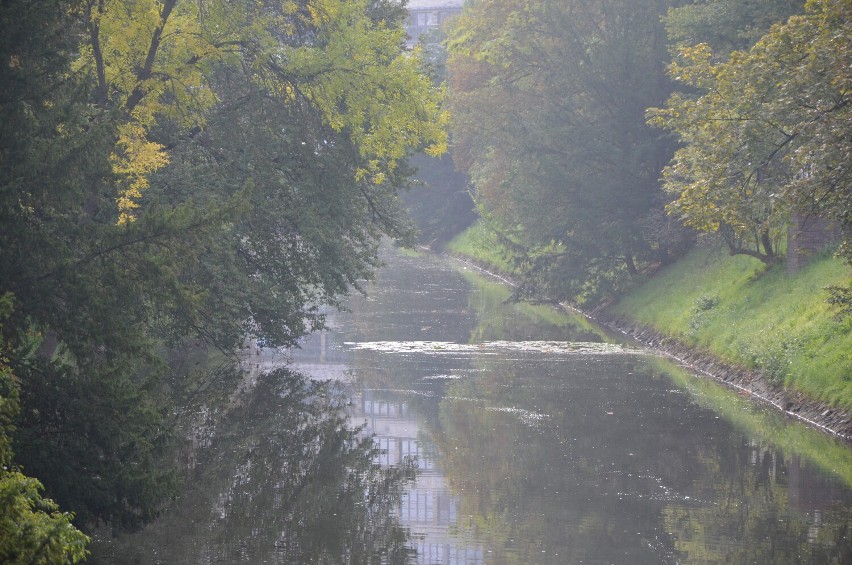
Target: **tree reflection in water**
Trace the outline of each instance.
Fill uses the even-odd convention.
[[[146,564],[151,563],[406,563],[411,551],[406,545],[408,535],[394,515],[404,486],[414,478],[416,466],[408,464],[392,468],[382,468],[375,463],[378,451],[372,439],[351,428],[342,409],[347,399],[334,383],[314,382],[299,374],[281,370],[258,377],[254,384],[236,395],[227,412],[212,423],[200,445],[184,494],[153,524],[139,533],[112,540],[102,540],[94,546],[93,562]]]

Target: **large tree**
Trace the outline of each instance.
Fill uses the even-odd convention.
[[[725,61],[717,63],[708,44],[683,47],[671,71],[674,78],[699,91],[700,95],[675,94],[664,109],[651,111],[651,122],[678,133],[684,144],[664,173],[666,189],[678,197],[668,209],[697,230],[722,233],[732,252],[752,255],[770,264],[778,258],[777,243],[791,211],[824,216],[837,222],[848,233],[852,218],[852,170],[852,115],[849,108],[852,85],[850,38],[852,34],[852,6],[844,0],[814,0],[807,2],[805,14],[775,25],[748,51],[733,51]]]
[[[644,109],[669,96],[670,86],[665,74],[666,40],[660,19],[666,4],[655,0],[628,4],[605,0],[579,0],[568,2],[513,0],[476,2],[468,6],[455,25],[450,38],[450,93],[453,112],[454,155],[460,167],[472,176],[480,212],[494,219],[529,260],[524,269],[536,284],[564,297],[578,294],[591,281],[601,289],[605,282],[637,271],[638,259],[665,260],[670,242],[655,240],[649,227],[664,205],[658,182],[659,172],[673,150],[671,139],[645,126]]]
[[[151,517],[171,484],[155,459],[165,440],[163,417],[169,408],[155,377],[168,371],[163,353],[184,343],[204,343],[230,353],[248,333],[285,346],[322,322],[319,305],[334,303],[377,265],[376,248],[381,236],[409,237],[396,194],[407,182],[406,156],[413,150],[444,151],[444,119],[436,93],[412,56],[403,53],[402,11],[396,3],[334,0],[273,1],[99,0],[9,0],[0,14],[0,291],[14,294],[14,315],[4,329],[13,354],[8,362],[19,378],[23,408],[17,436],[17,458],[84,521],[132,527]]]
[[[725,58],[730,52],[749,48],[766,33],[773,24],[786,21],[791,15],[803,13],[804,5],[803,0],[696,0],[682,4],[678,3],[669,9],[664,19],[669,40],[678,45],[695,45],[704,42],[712,47],[717,57]]]

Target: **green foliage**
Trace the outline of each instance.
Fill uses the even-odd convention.
[[[45,484],[48,493],[86,525],[106,521],[116,528],[134,528],[150,519],[173,491],[174,476],[159,463],[168,443],[170,395],[182,391],[182,377],[166,365],[169,350],[194,342],[231,354],[248,333],[285,346],[324,322],[319,306],[336,304],[378,265],[377,246],[382,236],[411,242],[414,233],[405,219],[398,194],[411,176],[404,159],[417,149],[437,155],[447,144],[441,94],[420,71],[418,60],[402,51],[402,8],[389,2],[318,0],[275,2],[178,1],[10,0],[0,11],[0,290],[14,292],[17,306],[5,329],[10,364],[20,382],[22,409],[15,438],[19,461]]]
[[[41,496],[42,485],[35,479],[26,476],[16,470],[4,469],[0,473],[0,548],[0,559],[3,563],[11,565],[42,564],[68,564],[82,562],[87,554],[85,547],[90,539],[71,524],[73,515],[59,511],[57,504]]]
[[[705,44],[682,47],[670,71],[673,77],[701,93],[696,97],[679,93],[671,97],[666,108],[649,110],[650,123],[678,133],[684,145],[664,172],[665,189],[678,197],[668,209],[696,230],[722,233],[732,253],[748,253],[770,264],[777,259],[777,240],[791,211],[820,214],[835,221],[847,232],[852,220],[849,204],[852,199],[849,160],[851,80],[849,61],[852,9],[846,0],[813,0],[807,3],[805,15],[791,17],[786,23],[775,25],[749,51],[733,51],[725,62],[714,62],[713,51]]]
[[[55,361],[51,364],[34,361],[21,384],[22,403],[25,409],[20,416],[14,446],[20,461],[27,462],[26,469],[49,486],[49,494],[65,507],[73,509],[78,524],[90,527],[103,522],[118,530],[136,529],[157,515],[163,503],[176,493],[176,475],[174,470],[162,464],[162,456],[169,437],[166,414],[169,403],[154,407],[154,396],[147,383],[137,381],[134,372],[126,368],[104,373],[102,368],[83,366],[81,372]]]
[[[453,24],[448,42],[450,98],[453,112],[454,157],[460,170],[471,175],[478,209],[517,245],[528,287],[565,297],[611,291],[637,272],[636,260],[665,261],[677,237],[666,240],[662,229],[649,229],[665,202],[658,185],[659,172],[673,150],[672,138],[646,127],[643,110],[668,96],[671,88],[664,71],[666,52],[660,2],[625,3],[608,1],[568,2],[514,0],[509,2],[475,2]]]
[[[849,317],[838,321],[826,300],[824,286],[845,284],[849,277],[848,267],[841,260],[824,257],[815,261],[794,275],[788,275],[782,266],[765,269],[758,261],[744,256],[727,257],[717,250],[698,249],[681,261],[667,268],[626,296],[614,307],[615,311],[730,361],[763,370],[777,383],[847,409],[852,405],[852,383],[848,380],[852,371],[852,334]],[[714,307],[702,310],[700,306],[714,303]]]
[[[82,561],[88,553],[85,548],[90,539],[71,524],[72,514],[59,511],[59,507],[52,500],[41,497],[43,488],[39,481],[25,475],[13,463],[14,457],[11,442],[15,429],[14,423],[19,411],[19,395],[18,386],[9,366],[7,345],[2,335],[2,329],[12,310],[12,294],[0,295],[0,562],[11,565],[40,564],[70,564]]]
[[[824,288],[829,294],[827,302],[837,308],[836,317],[841,320],[852,316],[852,286],[841,287],[843,286],[830,285]]]
[[[699,296],[694,300],[694,304],[691,310],[691,315],[689,321],[689,334],[694,335],[706,321],[710,314],[710,310],[714,309],[719,304],[719,298],[718,294],[704,294]]]
[[[804,3],[800,0],[699,0],[694,2],[669,8],[664,20],[669,38],[677,44],[692,45],[703,43],[709,44],[717,54],[724,56],[735,50],[748,49],[769,30],[772,24],[785,21],[790,16],[801,13]]]

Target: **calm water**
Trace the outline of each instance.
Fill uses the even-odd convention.
[[[258,377],[257,371],[281,365],[281,358],[267,351],[249,358],[255,370],[219,409],[204,404],[193,408],[194,432],[179,455],[192,477],[183,496],[158,521],[139,533],[96,542],[92,561],[102,563],[520,563],[852,563],[852,449],[764,409],[631,344],[620,344],[583,320],[546,309],[504,304],[508,291],[437,258],[392,257],[367,296],[352,298],[350,313],[330,316],[331,330],[306,339],[301,350],[292,353],[291,367]]]

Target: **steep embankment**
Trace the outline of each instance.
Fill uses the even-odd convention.
[[[843,262],[828,256],[817,258],[799,272],[789,275],[781,265],[766,270],[760,262],[744,256],[730,257],[716,250],[696,249],[683,259],[637,287],[604,313],[604,320],[679,357],[684,357],[698,368],[758,395],[789,412],[844,435],[852,433],[852,319],[838,320],[826,300],[825,286],[847,284],[850,274]]]
[[[851,270],[842,261],[826,256],[817,258],[799,272],[789,275],[782,265],[767,269],[758,261],[744,256],[731,257],[719,250],[697,248],[686,257],[639,284],[616,304],[592,315],[597,321],[634,337],[677,358],[696,369],[747,392],[815,425],[837,434],[852,438],[852,318],[839,320],[826,302],[826,285],[848,285]],[[505,270],[508,263],[483,230],[474,228],[447,246],[451,253],[465,256],[498,270]]]

